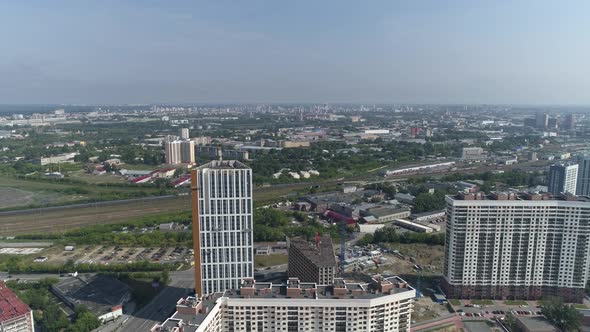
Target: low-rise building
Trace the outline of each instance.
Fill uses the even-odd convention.
[[[523,332],[557,332],[558,330],[552,325],[542,316],[529,317],[525,316],[519,315],[515,316],[516,324],[519,330]]]
[[[407,220],[401,219],[397,219],[392,222],[396,225],[408,230],[421,233],[431,233],[435,230],[427,226],[412,222]]]
[[[410,216],[411,212],[410,208],[402,207],[378,206],[359,211],[362,217],[373,216],[376,220],[377,223],[385,223],[397,219],[406,218]]]
[[[123,305],[131,299],[131,293],[129,287],[124,283],[116,279],[102,275],[96,275],[91,277],[77,276],[63,280],[51,287],[52,292],[73,310],[79,305],[83,305],[99,317],[102,322],[113,320],[122,315],[122,311]]]

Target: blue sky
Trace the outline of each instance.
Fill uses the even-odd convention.
[[[455,1],[451,0],[283,1],[172,1],[6,1],[0,1],[0,103],[168,103],[215,102],[491,103],[540,104],[590,104],[590,1]]]

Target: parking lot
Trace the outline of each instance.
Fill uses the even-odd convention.
[[[48,263],[64,263],[69,260],[73,260],[77,264],[99,264],[106,265],[110,264],[129,263],[140,261],[147,261],[155,263],[167,263],[184,262],[193,255],[190,249],[179,247],[157,247],[153,248],[137,247],[107,246],[80,246],[71,251],[53,249],[47,253]]]
[[[460,305],[456,304],[456,300],[450,300],[451,304],[457,313],[459,313],[461,316],[470,317],[499,318],[511,313],[516,316],[520,315],[525,316],[541,316],[541,309],[536,301],[518,301],[514,302],[497,300],[495,301],[489,300],[481,301],[473,300],[475,301],[462,300]]]

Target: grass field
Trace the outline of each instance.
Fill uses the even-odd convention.
[[[459,306],[463,304],[462,303],[460,300],[456,299],[449,299],[448,302],[455,306]]]
[[[477,305],[492,305],[495,303],[491,300],[471,300],[471,303]]]
[[[528,302],[520,300],[505,300],[503,303],[507,305],[528,305]]]
[[[32,213],[0,216],[0,235],[5,236],[9,235],[30,234],[37,234],[49,232],[62,232],[87,225],[100,224],[109,224],[123,222],[135,218],[146,216],[150,216],[167,213],[184,211],[190,209],[190,196],[180,196],[182,197],[165,198],[154,200],[128,203],[115,205],[52,210],[38,213]]]
[[[34,204],[38,206],[57,205],[68,204],[91,200],[107,200],[114,195],[120,195],[117,197],[129,197],[130,194],[136,193],[141,191],[148,195],[159,192],[158,188],[135,187],[133,186],[126,187],[118,186],[98,186],[91,184],[86,185],[75,183],[66,183],[58,181],[46,181],[19,179],[7,177],[0,177],[0,190],[9,191],[13,193],[17,191],[22,194],[12,197],[9,206],[3,206],[7,204],[0,203],[0,208],[23,206],[30,204]],[[10,194],[4,194],[0,191],[0,199]]]
[[[255,267],[266,267],[278,265],[287,264],[288,260],[288,255],[276,254],[274,255],[256,255],[255,258]]]

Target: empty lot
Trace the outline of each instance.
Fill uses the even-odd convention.
[[[16,215],[0,216],[0,236],[8,236],[24,234],[55,232],[62,232],[86,225],[101,224],[109,224],[122,222],[139,217],[156,215],[165,213],[186,211],[190,209],[190,196],[182,196],[178,197],[166,198],[152,200],[105,206],[75,208],[38,212],[30,209],[29,213]]]

